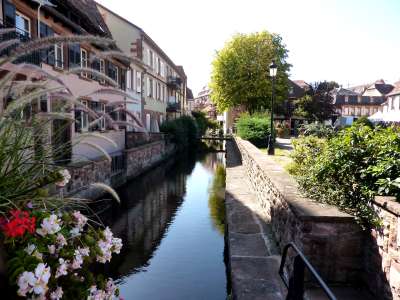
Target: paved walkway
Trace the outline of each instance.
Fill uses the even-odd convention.
[[[279,278],[278,273],[280,258],[276,247],[272,241],[271,231],[255,212],[259,210],[255,195],[250,189],[250,185],[247,181],[244,168],[241,164],[239,156],[233,147],[233,143],[227,142],[227,175],[226,198],[227,226],[227,240],[229,251],[230,268],[233,299],[243,300],[247,299],[256,300],[260,299],[267,300],[276,300],[285,299],[284,295],[285,291]]]

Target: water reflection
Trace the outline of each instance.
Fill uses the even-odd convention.
[[[210,215],[212,219],[214,227],[223,235],[225,231],[225,206],[224,202],[225,196],[225,185],[226,173],[225,168],[223,164],[217,164],[215,169],[215,173],[212,184],[209,191],[209,203]]]
[[[115,256],[104,272],[120,282],[122,296],[126,299],[226,299],[226,287],[225,266],[223,260],[224,243],[223,238],[223,206],[220,198],[221,188],[224,183],[224,153],[211,152],[194,153],[183,153],[174,161],[170,161],[158,167],[139,179],[131,182],[118,191],[122,201],[121,206],[115,205],[101,214],[102,221],[110,226],[115,235],[123,238],[124,246],[120,255]]]

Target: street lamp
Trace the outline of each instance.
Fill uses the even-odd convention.
[[[268,155],[274,155],[275,151],[274,150],[274,111],[275,85],[275,81],[277,73],[277,66],[273,60],[269,67],[270,72],[270,76],[272,79],[272,90],[271,105],[271,109],[270,130],[270,134],[268,148]]]

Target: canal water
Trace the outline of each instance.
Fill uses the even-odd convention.
[[[124,246],[120,255],[115,255],[106,270],[107,275],[113,277],[120,286],[120,294],[125,299],[167,300],[192,299],[227,299],[227,283],[224,259],[224,219],[223,190],[225,182],[224,153],[185,153],[159,166],[138,179],[130,182],[118,190],[121,200],[121,205],[115,205],[101,213],[101,218],[105,224],[110,226],[115,235],[123,239]]]

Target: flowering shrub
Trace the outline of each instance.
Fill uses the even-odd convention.
[[[96,262],[104,264],[111,260],[112,254],[119,254],[122,247],[121,239],[115,238],[109,228],[94,228],[88,224],[88,218],[78,211],[66,212],[57,214],[44,211],[35,211],[31,212],[18,210],[12,210],[7,217],[2,219],[1,228],[4,238],[4,242],[8,258],[8,268],[10,284],[17,286],[17,294],[22,297],[27,297],[37,299],[115,299],[118,295],[118,290],[111,278],[105,280],[101,274],[96,276],[89,270],[89,266]]]

